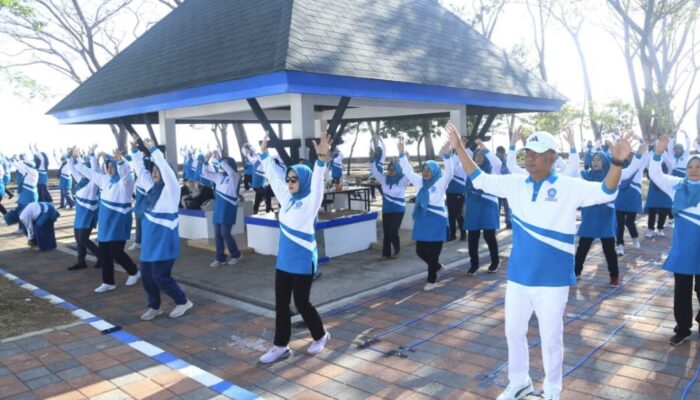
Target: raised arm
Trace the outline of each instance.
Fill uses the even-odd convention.
[[[501,174],[502,162],[494,153],[486,149],[483,153],[486,158],[488,159],[492,166],[492,174],[496,175],[500,175]]]
[[[674,187],[684,179],[667,174],[664,174],[661,167],[662,157],[669,143],[668,137],[664,135],[657,142],[655,146],[655,153],[652,159],[649,163],[648,172],[649,170],[649,178],[663,191],[673,199],[676,191]]]
[[[110,180],[109,175],[99,173],[94,171],[90,168],[88,168],[78,160],[74,159],[73,162],[73,166],[80,174],[94,183],[103,189],[109,186]]]
[[[580,157],[578,153],[575,148],[571,148],[569,155],[568,165],[567,166],[562,173],[563,175],[567,176],[576,177],[580,177]]]
[[[168,205],[173,208],[167,211],[177,212],[179,204],[181,191],[178,176],[167,162],[163,153],[154,145],[151,149],[151,159],[158,168],[159,169],[161,178],[164,184],[163,194],[161,196],[166,195],[168,199]]]
[[[377,163],[377,161],[371,159],[370,157],[370,173],[381,185],[385,185],[386,183],[386,179],[384,174],[378,170]]]
[[[208,153],[205,158],[204,165],[201,171],[201,176],[213,182],[217,182],[222,176],[222,174],[214,171],[210,166],[210,162],[209,162],[213,155],[212,153]]]
[[[399,149],[399,162],[403,171],[404,176],[406,176],[411,183],[418,191],[422,186],[422,177],[416,173],[411,165],[407,155],[405,152],[405,146],[402,140],[400,140],[398,145]]]
[[[259,156],[259,161],[268,183],[269,183],[281,207],[284,208],[288,205],[291,199],[291,195],[284,179],[276,172],[273,158],[269,154],[267,150],[269,138],[268,135],[266,135],[261,146],[261,152]],[[325,167],[322,171],[325,172]]]

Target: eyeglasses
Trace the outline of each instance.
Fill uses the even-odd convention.
[[[298,178],[296,177],[292,177],[286,176],[285,179],[286,183],[296,183],[298,182]]]

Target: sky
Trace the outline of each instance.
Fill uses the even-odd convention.
[[[64,79],[55,73],[43,70],[25,70],[28,74],[45,77],[45,85],[51,87],[52,97],[44,101],[28,101],[15,95],[12,89],[0,75],[0,108],[2,115],[0,126],[0,153],[11,154],[27,151],[27,144],[35,143],[48,154],[72,144],[88,145],[96,142],[101,150],[110,150],[116,146],[109,127],[96,125],[75,126],[61,125],[52,117],[44,114],[57,102],[74,88],[75,84]],[[619,49],[608,33],[594,26],[586,26],[582,34],[582,42],[587,59],[595,100],[601,103],[618,97],[631,102],[631,94],[623,57]],[[578,58],[572,41],[564,31],[553,22],[548,25],[549,33],[547,37],[547,65],[551,83],[574,104],[581,104],[585,98]],[[523,5],[508,9],[496,27],[492,40],[499,48],[508,49],[519,42],[532,47],[532,31]],[[216,147],[216,143],[208,127],[193,130],[186,126],[178,126],[178,146],[194,145],[203,149]],[[262,129],[255,125],[246,125],[249,138],[253,143],[263,137]],[[355,154],[366,155],[368,150],[369,135],[364,135],[358,142]],[[496,133],[490,146],[507,145],[507,135]],[[696,131],[692,114],[684,121],[683,128],[692,134]],[[349,136],[340,148],[347,155],[353,139]],[[388,142],[387,151],[390,156],[396,154],[396,146]],[[235,136],[231,133],[228,140],[235,145]],[[0,47],[7,45],[0,38]],[[415,154],[416,150],[409,147],[409,152]],[[238,152],[232,151],[234,157],[238,158]],[[436,148],[442,141],[437,139]]]

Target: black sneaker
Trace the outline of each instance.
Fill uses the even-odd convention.
[[[70,271],[77,270],[88,268],[86,267],[88,266],[84,263],[78,263],[66,269]]]
[[[477,265],[473,265],[475,266],[471,266],[471,268],[467,271],[467,275],[475,275],[480,266]]]
[[[498,270],[500,265],[500,261],[496,261],[496,262],[491,264],[488,268],[488,272],[491,273],[496,273]]]
[[[684,335],[676,333],[669,341],[670,345],[674,346],[678,346],[690,338],[690,334],[686,334]]]
[[[94,265],[93,267],[96,269],[100,269],[101,267],[100,263],[98,260]]]

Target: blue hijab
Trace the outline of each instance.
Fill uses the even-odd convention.
[[[156,183],[155,181],[154,184],[147,193],[144,199],[135,209],[136,215],[140,217],[143,216],[144,212],[152,210],[155,206],[160,197],[165,186],[163,177],[162,176],[162,171],[154,164],[156,163],[151,163],[151,170],[149,173],[154,169],[158,169],[161,176],[160,180]]]
[[[600,157],[602,164],[602,168],[599,170],[594,170],[592,167],[590,170],[581,172],[581,176],[584,180],[591,181],[602,182],[605,178],[607,174],[610,167],[610,160],[606,153],[598,151],[594,153],[592,159],[596,157],[596,156]]]
[[[112,157],[106,155],[104,165],[105,171],[107,170],[109,165],[111,164],[113,166],[114,170],[114,174],[110,178],[110,182],[113,184],[119,182],[120,178],[120,177],[116,160]]]
[[[441,169],[438,163],[433,160],[427,160],[421,171],[427,166],[432,172],[432,178],[428,180],[423,179],[423,184],[417,195],[413,215],[414,220],[419,215],[427,212],[429,205],[429,190],[437,181],[442,175]]]
[[[397,161],[394,160],[389,163],[393,166],[395,172],[394,176],[391,176],[387,175],[386,178],[386,182],[389,186],[390,188],[394,185],[398,184],[398,182],[400,182],[404,175],[402,169],[400,165]]]
[[[489,160],[481,149],[478,149],[474,151],[473,155],[473,159],[476,158],[476,154],[481,154],[483,157],[483,161],[481,165],[479,165],[479,167],[482,171],[487,173],[490,174],[492,173],[492,165]]]
[[[298,178],[299,190],[295,193],[291,194],[293,200],[298,201],[306,197],[310,194],[311,190],[311,184],[312,170],[308,166],[300,164],[296,164],[289,167],[286,172],[293,170],[296,174]]]
[[[673,215],[676,215],[685,209],[697,205],[700,201],[700,181],[690,181],[687,177],[685,179],[673,187],[676,191],[673,201],[672,210]],[[694,155],[689,158],[687,166],[692,160],[696,159],[700,160],[700,156]]]

